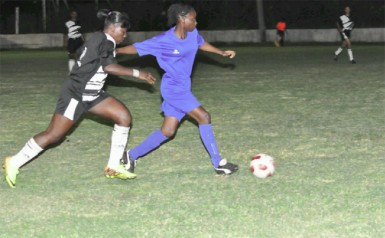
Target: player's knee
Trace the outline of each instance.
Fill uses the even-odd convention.
[[[132,118],[130,113],[128,112],[121,112],[116,115],[115,123],[120,126],[122,126],[129,127],[131,124]]]
[[[199,122],[197,123],[202,124],[207,124],[211,123],[211,116],[209,112],[205,111],[202,113],[201,114],[199,120]]]
[[[162,134],[167,137],[169,138],[174,136],[176,132],[176,128],[164,127],[162,127],[161,130]]]
[[[69,59],[76,59],[76,54],[74,53],[69,53],[68,56]]]

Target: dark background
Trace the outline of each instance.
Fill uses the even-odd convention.
[[[257,5],[255,0],[199,0],[191,1],[155,0],[67,0],[69,7],[78,11],[83,32],[90,32],[100,29],[102,24],[96,17],[97,10],[104,8],[128,13],[131,19],[132,25],[131,31],[159,31],[167,29],[165,13],[169,5],[175,2],[182,2],[190,4],[195,8],[198,14],[198,30],[252,29],[258,29]],[[274,29],[276,23],[281,17],[285,17],[289,29],[311,29],[334,28],[337,17],[343,14],[343,8],[348,4],[352,9],[352,14],[356,28],[385,27],[385,0],[263,0],[265,25],[267,29]],[[47,17],[46,30],[43,26],[42,13],[42,0],[0,0],[0,17],[1,21],[0,34],[15,34],[15,7],[20,7],[20,18],[19,33],[23,34],[30,33],[59,33],[64,32],[64,23],[68,18],[69,10],[62,0],[46,0]]]

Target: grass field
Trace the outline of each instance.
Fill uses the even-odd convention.
[[[223,47],[234,48],[239,55],[232,60],[199,52],[193,74],[193,92],[211,114],[214,130],[222,156],[240,165],[240,171],[228,177],[216,176],[201,142],[196,125],[187,119],[182,123],[175,138],[139,161],[137,169],[138,178],[130,181],[110,180],[104,177],[103,170],[108,158],[112,124],[88,114],[59,146],[48,150],[20,170],[16,189],[10,189],[4,180],[4,172],[0,171],[0,237],[222,237],[312,237],[382,237],[385,232],[385,65],[383,45],[354,45],[354,52],[357,64],[350,65],[345,51],[336,63],[331,58],[337,45],[293,45],[282,48],[258,45],[240,45]],[[67,76],[66,52],[58,50],[33,50],[29,51],[2,51],[0,55],[1,64],[0,107],[0,157],[16,154],[30,137],[46,128],[53,112],[61,85]],[[130,107],[134,119],[128,147],[134,147],[161,125],[159,82],[154,88],[134,80],[123,80],[110,77],[107,90]],[[269,154],[276,158],[277,166],[274,176],[267,179],[257,179],[249,172],[249,162],[252,155],[261,152]],[[160,72],[153,58],[120,57],[122,64],[148,69],[160,78]]]

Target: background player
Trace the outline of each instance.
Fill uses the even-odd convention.
[[[339,54],[343,51],[344,48],[346,48],[348,53],[349,59],[352,64],[354,64],[357,62],[354,60],[353,53],[351,47],[351,39],[350,41],[351,36],[351,32],[354,26],[354,23],[351,18],[350,15],[351,10],[349,6],[346,6],[344,10],[345,14],[340,16],[336,24],[336,25],[341,37],[342,43],[341,47],[338,48],[335,52],[334,60],[337,61],[338,59]]]
[[[286,22],[284,18],[282,18],[276,25],[276,30],[277,28],[276,35],[276,39],[274,43],[276,47],[280,47],[284,45],[285,34],[286,28],[287,27]]]
[[[125,105],[121,102],[102,90],[106,77],[110,74],[121,76],[133,76],[141,79],[150,84],[154,84],[155,78],[149,73],[118,65],[115,59],[115,46],[123,41],[126,36],[130,23],[127,15],[116,11],[100,10],[97,17],[104,20],[104,28],[103,32],[96,32],[91,37],[82,47],[82,54],[73,69],[69,79],[65,81],[62,88],[55,112],[47,129],[31,138],[17,154],[4,159],[5,177],[10,187],[14,188],[16,184],[16,177],[19,172],[19,168],[35,157],[48,146],[58,142],[65,136],[83,114],[88,111],[94,114],[110,120],[115,123],[112,134],[110,155],[108,163],[105,169],[105,175],[110,178],[118,178],[122,179],[135,178],[136,175],[127,171],[120,163],[123,154],[127,143],[131,120],[131,114]]]
[[[69,72],[71,72],[77,58],[77,50],[81,47],[84,42],[84,39],[81,33],[81,27],[79,22],[77,18],[78,16],[77,12],[73,9],[70,13],[70,18],[71,19],[66,22],[65,21],[66,32],[64,35],[64,43],[67,47],[69,61],[68,62]]]
[[[132,45],[117,49],[117,53],[138,54],[141,56],[149,54],[155,56],[160,66],[165,72],[163,76],[160,89],[163,100],[161,107],[164,114],[164,119],[161,128],[155,131],[145,139],[142,143],[126,153],[123,157],[129,171],[133,172],[136,160],[159,146],[168,139],[174,136],[181,120],[187,114],[199,124],[199,132],[204,145],[211,158],[215,171],[219,174],[230,174],[238,170],[238,166],[228,162],[220,156],[212,128],[210,115],[200,104],[191,91],[191,71],[198,48],[204,51],[215,53],[227,57],[233,58],[236,54],[233,50],[223,51],[204,41],[203,37],[199,34],[196,28],[196,12],[192,6],[180,4],[172,4],[168,10],[168,22],[171,26],[176,25],[167,31],[151,39]]]

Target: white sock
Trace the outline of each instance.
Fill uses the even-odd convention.
[[[335,55],[338,56],[343,50],[344,49],[340,47],[335,51]]]
[[[31,138],[25,145],[17,154],[13,156],[11,162],[10,160],[10,164],[14,167],[19,168],[38,155],[43,149],[37,144],[33,138]]]
[[[130,127],[125,127],[119,126],[115,124],[114,127],[112,134],[111,141],[111,148],[109,160],[107,166],[110,167],[115,168],[119,166],[120,162],[120,160],[125,150],[128,139],[128,138]]]
[[[347,51],[349,56],[349,60],[351,61],[355,58],[353,58],[353,53],[351,49],[348,49]]]
[[[69,59],[68,63],[69,71],[70,73],[72,69],[75,64],[75,60],[73,59]]]

